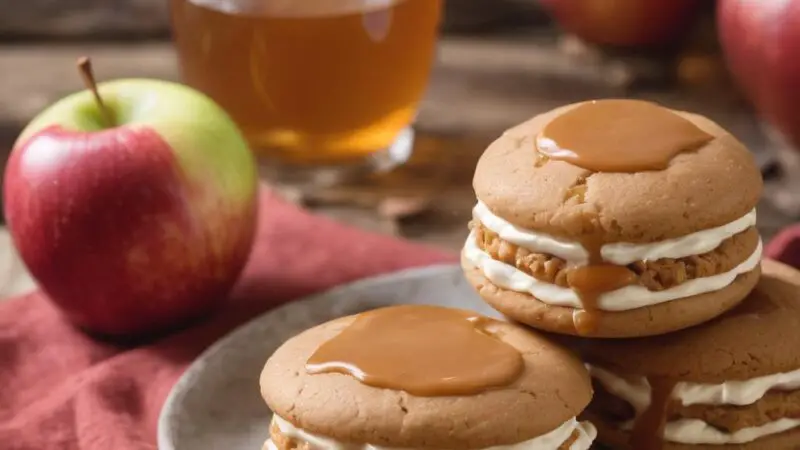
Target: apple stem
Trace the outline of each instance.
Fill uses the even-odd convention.
[[[93,72],[90,58],[84,56],[78,59],[77,66],[80,74],[87,89],[91,91],[105,121],[107,126],[113,126],[115,122],[114,116],[111,110],[107,107],[99,93]]]

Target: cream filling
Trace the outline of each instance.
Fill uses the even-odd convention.
[[[605,261],[620,265],[624,265],[643,260],[657,260],[663,258],[679,258],[706,253],[715,249],[725,240],[755,225],[756,221],[756,210],[753,209],[741,218],[727,224],[714,228],[699,231],[682,237],[644,244],[624,243],[625,242],[604,244],[601,248],[601,255]],[[484,203],[479,201],[473,210],[473,217],[490,230],[497,234],[504,240],[534,252],[554,255],[574,265],[587,265],[589,255],[586,249],[578,242],[563,240],[548,234],[518,227],[498,216],[494,215]]]
[[[710,384],[681,382],[677,383],[672,393],[672,397],[679,400],[684,406],[695,404],[742,406],[755,403],[767,392],[772,389],[789,390],[800,388],[800,370],[775,374],[744,380],[728,381],[717,384]],[[744,428],[731,433],[721,431],[699,419],[682,419],[669,422],[665,425],[664,439],[672,442],[688,444],[739,444],[749,442],[768,435],[775,434],[800,426],[800,419],[783,418],[760,426]],[[587,368],[594,379],[598,380],[609,393],[630,403],[636,412],[637,416],[646,410],[650,403],[651,389],[646,377],[621,377],[609,371],[586,363]],[[633,425],[633,420],[621,425],[625,429],[630,429]]]
[[[570,450],[588,450],[596,436],[596,430],[590,422],[580,422],[572,418],[551,432],[533,439],[510,445],[488,447],[484,450],[557,450],[563,443],[569,439],[576,430],[579,432],[579,438],[570,446]],[[296,427],[287,421],[273,414],[273,421],[284,435],[293,439],[308,442],[313,450],[388,450],[391,448],[364,444],[350,444],[313,434]],[[266,445],[269,450],[277,450],[272,442],[268,441]]]
[[[751,271],[760,263],[762,249],[762,244],[760,239],[757,248],[746,260],[730,271],[706,277],[689,280],[671,288],[660,291],[651,291],[640,285],[633,285],[601,294],[598,298],[597,306],[600,310],[611,311],[624,311],[658,304],[674,300],[719,290],[731,284],[738,275]],[[472,231],[467,239],[463,252],[465,259],[480,270],[489,281],[501,288],[529,294],[549,305],[569,307],[580,309],[583,305],[577,293],[571,289],[539,280],[515,267],[494,259],[477,245],[475,231]]]
[[[763,437],[783,432],[796,427],[800,424],[800,419],[783,418],[776,421],[770,422],[761,426],[744,428],[731,433],[721,431],[700,420],[694,419],[684,419],[666,423],[664,433],[664,439],[671,442],[690,444],[708,444],[715,445],[748,443]]]

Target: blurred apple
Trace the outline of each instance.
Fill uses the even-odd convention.
[[[772,1],[726,0],[718,2],[718,25],[720,40],[729,67],[735,79],[761,116],[777,128],[796,148],[800,148],[800,1],[794,0]]]
[[[566,31],[575,35],[585,41],[594,44],[622,47],[641,47],[666,45],[682,37],[687,27],[697,11],[702,0],[539,0],[543,6]]]
[[[211,312],[223,300],[242,270],[251,249],[256,220],[257,174],[254,159],[238,129],[224,111],[204,95],[181,85],[154,80],[130,79],[100,84],[95,95],[89,90],[70,95],[44,111],[29,124],[15,144],[6,171],[4,185],[5,216],[14,241],[25,264],[52,301],[78,326],[103,335],[134,335],[161,331]]]

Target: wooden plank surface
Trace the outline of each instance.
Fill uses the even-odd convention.
[[[0,16],[0,38],[19,40],[24,39],[67,39],[76,40],[123,39],[127,40],[168,36],[170,32],[169,14],[170,0],[2,0],[14,3],[13,7],[0,3],[3,12]],[[450,0],[445,3],[443,27],[444,32],[467,32],[484,31],[496,28],[540,23],[547,20],[536,0]],[[220,0],[218,4],[227,4],[228,0]]]
[[[92,37],[123,37],[131,39],[149,36],[167,36],[169,27],[168,0],[1,0],[0,5],[0,37],[7,39],[35,38],[70,39]]]
[[[716,83],[693,88],[662,88],[630,89],[612,82],[624,69],[614,64],[579,63],[562,52],[549,35],[512,35],[514,36],[448,37],[442,41],[428,96],[423,103],[419,121],[420,128],[437,132],[494,134],[532,115],[565,103],[590,98],[621,96],[633,96],[655,100],[677,108],[699,111],[726,126],[758,153],[763,153],[765,142],[744,102],[724,84]],[[94,44],[90,43],[0,45],[0,124],[3,128],[0,143],[6,144],[15,131],[37,112],[56,99],[82,86],[74,66],[76,57],[87,55],[93,58],[98,78],[145,77],[177,80],[179,75],[171,43],[157,41],[141,43]]]
[[[618,81],[628,68],[616,61],[578,60],[562,51],[562,45],[549,34],[529,33],[521,35],[500,35],[471,38],[449,36],[442,41],[428,95],[422,105],[418,122],[419,132],[414,156],[407,167],[383,177],[305,195],[290,186],[280,187],[288,196],[316,211],[370,230],[402,236],[454,250],[462,244],[474,199],[470,186],[474,164],[487,143],[506,128],[533,115],[565,103],[590,98],[631,96],[655,100],[674,107],[703,113],[728,128],[751,148],[761,163],[767,165],[772,155],[756,121],[744,102],[724,80],[693,84],[638,87]],[[14,138],[27,121],[48,104],[68,93],[82,88],[73,63],[80,54],[92,56],[98,78],[147,77],[175,80],[179,79],[175,55],[170,42],[43,45],[0,45],[0,148],[9,150]],[[766,238],[792,220],[763,202],[759,225]],[[414,202],[425,205],[400,214],[389,213],[391,204]]]

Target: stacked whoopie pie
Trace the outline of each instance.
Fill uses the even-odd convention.
[[[665,335],[636,339],[577,339],[566,344],[580,352],[590,371],[595,387],[593,400],[585,414],[600,430],[600,440],[613,449],[719,450],[787,450],[800,448],[800,274],[797,270],[771,260],[763,260],[763,275],[755,288],[740,305],[714,320],[701,325]]]
[[[512,320],[559,335],[556,339],[579,353],[590,373],[594,388],[593,399],[583,416],[598,427],[598,441],[614,449],[800,449],[800,291],[800,272],[772,261],[761,262],[762,243],[755,226],[755,207],[762,190],[762,178],[748,150],[726,130],[704,117],[634,100],[599,100],[570,105],[545,113],[507,131],[486,150],[477,166],[473,184],[478,200],[461,260],[466,276],[484,300]]]
[[[770,260],[761,263],[761,240],[755,228],[755,207],[763,186],[760,174],[746,148],[722,128],[703,117],[640,101],[602,100],[566,106],[534,118],[506,132],[486,150],[477,166],[474,182],[478,203],[461,259],[467,279],[488,303],[512,320],[507,323],[459,309],[405,305],[379,309],[325,323],[291,338],[269,358],[261,374],[261,394],[274,413],[265,450],[375,450],[390,449],[586,450],[595,440],[615,449],[800,449],[800,273]]]
[[[392,449],[588,450],[597,432],[590,423],[576,420],[592,398],[591,382],[586,368],[575,355],[539,334],[516,325],[484,317],[469,311],[431,306],[403,305],[383,308],[329,322],[306,331],[286,342],[269,358],[261,374],[261,393],[274,414],[263,450],[369,450]]]
[[[479,160],[473,181],[478,203],[461,259],[468,278],[487,302],[512,319],[551,332],[597,337],[636,337],[670,332],[708,321],[740,303],[758,280],[762,244],[755,226],[755,207],[762,191],[762,178],[748,150],[728,132],[704,117],[667,109],[648,102],[628,100],[602,100],[563,107],[534,118],[506,132],[489,147]]]

